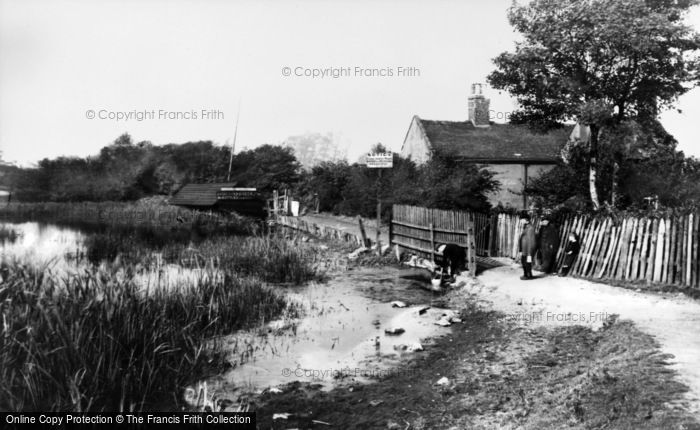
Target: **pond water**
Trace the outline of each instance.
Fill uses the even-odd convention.
[[[80,252],[84,249],[83,242],[86,236],[79,231],[47,224],[32,222],[25,223],[0,223],[0,229],[7,231],[13,231],[17,236],[13,239],[7,239],[0,241],[0,256],[8,258],[15,258],[23,262],[30,262],[46,270],[56,273],[75,273],[80,267],[69,256]]]
[[[16,238],[6,238],[0,240],[0,257],[10,259],[14,258],[21,262],[28,263],[40,268],[49,275],[59,277],[83,273],[90,264],[84,257],[86,249],[84,242],[89,234],[76,229],[43,223],[31,222],[23,223],[0,223],[0,230],[16,232]],[[209,271],[185,268],[175,264],[169,264],[163,261],[158,253],[154,253],[156,260],[156,270],[137,270],[133,277],[134,281],[146,289],[158,286],[166,286],[178,281],[185,281],[197,282],[208,275]],[[111,272],[118,276],[127,276],[123,270],[112,268]],[[100,268],[105,269],[107,264],[101,263]],[[75,258],[82,255],[83,258]]]
[[[260,392],[271,387],[296,381],[320,384],[325,390],[350,382],[369,382],[393,372],[403,371],[399,365],[406,354],[420,354],[409,349],[417,344],[429,349],[428,339],[449,333],[450,329],[434,324],[447,311],[440,307],[443,299],[424,289],[426,280],[411,278],[412,272],[391,268],[365,268],[340,273],[324,284],[313,284],[291,290],[289,296],[303,305],[307,312],[301,320],[285,320],[273,321],[264,328],[236,334],[226,339],[231,351],[236,351],[230,358],[231,363],[239,364],[227,373],[207,381],[217,396],[235,402],[243,395]],[[399,335],[386,334],[385,329],[400,328],[405,331]],[[408,306],[401,308],[392,306],[392,301],[402,301]]]
[[[424,289],[429,279],[413,271],[394,268],[364,268],[351,270],[337,270],[326,283],[313,283],[299,287],[279,287],[291,300],[299,304],[302,310],[300,318],[283,318],[252,330],[239,332],[222,339],[227,349],[233,369],[206,381],[218,397],[237,401],[241,395],[260,392],[265,389],[294,381],[317,383],[328,389],[347,382],[369,382],[390,372],[402,371],[399,365],[405,354],[420,354],[409,349],[419,344],[427,348],[426,339],[449,333],[449,329],[434,324],[445,311],[440,306],[442,297]],[[30,222],[15,224],[0,223],[0,228],[15,230],[19,234],[15,240],[0,241],[0,256],[32,262],[50,273],[60,275],[79,273],[89,263],[70,257],[85,251],[83,243],[88,235],[74,229]],[[169,264],[156,271],[145,271],[139,276],[143,285],[165,284],[184,277],[196,279],[196,270]],[[386,334],[385,329],[398,328],[405,330],[401,335]],[[391,301],[403,301],[407,307],[393,307]]]

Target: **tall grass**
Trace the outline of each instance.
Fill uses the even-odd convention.
[[[86,238],[84,255],[77,256],[87,258],[93,265],[103,261],[112,262],[118,258],[121,264],[136,264],[152,269],[161,263],[154,256],[154,251],[160,251],[165,262],[176,264],[188,268],[214,268],[234,272],[241,276],[255,276],[267,282],[299,284],[312,280],[322,280],[323,276],[316,264],[321,258],[319,250],[307,244],[296,244],[274,235],[264,237],[256,236],[228,236],[205,239],[200,242],[185,243],[174,241],[164,244],[154,244],[132,232],[117,233],[111,232],[91,234]]]
[[[249,275],[258,277],[272,283],[284,283],[301,284],[313,279],[321,279],[324,275],[319,272],[316,263],[321,257],[317,249],[307,245],[293,243],[276,236],[265,237],[228,237],[206,240],[196,245],[171,244],[163,248],[163,254],[166,260],[187,267],[195,267],[207,264],[220,269],[233,271],[241,275]]]
[[[181,400],[182,389],[223,364],[224,353],[217,346],[217,337],[276,317],[291,306],[266,283],[302,283],[320,276],[316,268],[317,252],[309,246],[292,245],[280,237],[246,236],[258,228],[248,220],[166,206],[131,204],[97,203],[71,204],[45,203],[41,204],[15,204],[0,211],[0,219],[48,222],[76,227],[90,233],[85,242],[85,257],[94,263],[109,261],[106,265],[91,265],[77,275],[49,276],[40,269],[16,261],[0,260],[0,410],[69,410],[73,411],[112,410],[144,410],[172,399]],[[176,277],[168,284],[158,276],[147,278],[160,280],[145,291],[138,274],[144,270],[157,274],[163,261],[155,256],[160,252],[166,262],[200,268],[197,279]]]
[[[0,289],[0,313],[2,317],[0,336],[0,410],[141,410],[166,398],[177,397],[183,386],[207,372],[216,353],[205,346],[211,338],[275,316],[285,308],[285,300],[258,280],[239,277],[227,269],[222,276],[203,277],[201,282],[154,288],[147,294],[132,280],[118,281],[109,273],[95,270],[81,275],[57,279],[46,276],[41,270],[12,262],[1,262],[0,270],[3,280]]]

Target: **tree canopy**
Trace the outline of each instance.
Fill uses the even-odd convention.
[[[575,120],[591,128],[588,154],[590,195],[595,208],[599,205],[596,186],[600,144],[604,129],[612,132],[624,122],[631,119],[647,128],[652,128],[661,110],[672,107],[679,97],[698,83],[700,36],[682,21],[695,0],[534,0],[523,5],[514,4],[507,15],[511,24],[522,36],[513,52],[504,52],[494,59],[496,68],[487,79],[493,87],[507,91],[517,99],[521,107],[511,118],[512,122],[527,123],[536,128],[556,127],[567,121]]]
[[[679,97],[698,82],[698,60],[695,54],[700,45],[700,36],[683,22],[684,15],[697,1],[645,0],[534,0],[524,5],[515,5],[509,10],[508,17],[511,24],[524,38],[516,44],[515,51],[502,53],[493,60],[497,68],[488,78],[491,85],[515,96],[521,107],[518,118],[553,123],[576,119],[584,103],[601,100],[614,107],[617,118],[641,115],[656,115],[660,109],[671,106]]]

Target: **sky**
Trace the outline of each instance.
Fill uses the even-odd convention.
[[[235,151],[267,143],[280,144],[288,137],[308,133],[331,133],[353,161],[377,142],[399,152],[413,114],[428,119],[466,121],[469,85],[483,81],[494,68],[491,60],[501,52],[512,50],[517,36],[507,22],[506,11],[512,0],[468,1],[363,0],[330,2],[321,0],[249,1],[142,0],[110,1],[0,0],[0,149],[3,159],[28,166],[45,157],[93,155],[127,131],[134,140],[161,144],[208,140],[221,144],[232,143],[239,117]],[[662,114],[662,124],[678,139],[680,150],[700,157],[696,118],[700,118],[700,90],[696,89],[681,97],[677,109]],[[504,122],[516,105],[507,94],[486,88],[495,122]],[[700,30],[700,11],[694,9],[687,21]]]

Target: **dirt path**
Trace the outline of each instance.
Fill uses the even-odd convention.
[[[653,336],[659,343],[662,350],[674,356],[671,366],[679,372],[679,379],[691,389],[686,396],[688,411],[700,415],[700,302],[675,294],[656,294],[634,291],[578,279],[550,276],[528,281],[520,280],[520,267],[508,261],[506,266],[488,270],[479,276],[481,284],[475,284],[473,293],[485,301],[491,302],[494,308],[505,313],[507,318],[517,320],[528,326],[583,325],[596,329],[602,325],[607,315],[618,314],[621,320],[631,320],[643,331]]]

